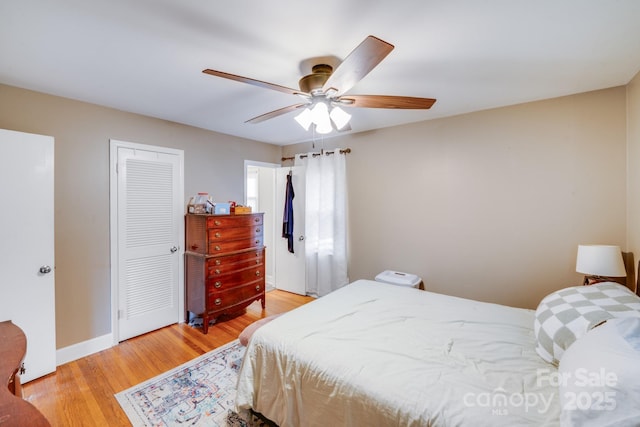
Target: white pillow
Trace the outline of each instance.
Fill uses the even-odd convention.
[[[640,317],[612,319],[593,329],[577,340],[564,353],[560,362],[558,371],[562,426],[614,426],[619,427],[640,425]]]

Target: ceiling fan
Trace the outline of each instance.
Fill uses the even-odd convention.
[[[299,90],[250,78],[210,69],[203,70],[204,73],[302,97],[302,102],[272,111],[247,120],[246,123],[259,123],[299,109],[304,110],[295,119],[307,130],[313,123],[318,133],[329,133],[332,129],[343,130],[350,129],[348,125],[349,115],[339,107],[358,108],[408,109],[428,109],[435,103],[436,99],[414,97],[379,95],[349,95],[345,94],[374,68],[394,49],[393,45],[373,36],[367,36],[335,69],[327,64],[317,64],[312,67],[312,72],[299,80]]]

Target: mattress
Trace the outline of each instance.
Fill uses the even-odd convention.
[[[248,345],[246,355],[240,370],[236,402],[238,411],[255,410],[281,426],[492,426],[557,425],[560,414],[556,368],[536,355],[533,329],[534,311],[469,300],[366,280],[360,280],[281,316],[256,331]]]

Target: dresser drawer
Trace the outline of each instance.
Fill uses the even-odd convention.
[[[209,229],[241,227],[249,226],[262,225],[262,214],[245,214],[241,215],[237,215],[211,216],[207,217],[207,228]]]
[[[220,290],[225,290],[244,285],[245,283],[257,280],[258,279],[264,278],[265,270],[264,265],[254,266],[215,277],[211,277],[207,278],[207,286],[209,292],[214,292]]]
[[[256,213],[254,214],[232,215],[217,215],[189,214],[185,215],[186,251],[203,254],[208,254],[211,242],[249,238],[255,237],[263,234],[263,213]]]
[[[232,255],[207,258],[207,277],[215,277],[252,266],[264,264],[264,254],[265,248],[254,250],[250,250]]]
[[[235,240],[241,238],[254,237],[263,235],[263,229],[262,225],[253,226],[248,227],[221,228],[207,229],[209,243],[227,240]]]
[[[264,293],[264,278],[256,281],[248,283],[242,286],[232,289],[213,292],[208,295],[208,306],[210,311],[222,310],[227,307],[239,304],[245,301],[255,299]]]
[[[254,236],[256,237],[235,240],[231,241],[210,242],[208,246],[208,253],[214,255],[217,253],[224,253],[254,248],[259,248],[263,246],[263,236]]]

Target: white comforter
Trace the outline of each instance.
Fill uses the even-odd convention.
[[[236,402],[238,410],[254,409],[281,426],[481,426],[558,425],[559,406],[556,369],[541,359],[535,352],[532,311],[462,299],[414,289],[361,280],[281,316],[257,330],[250,342],[240,371]]]

